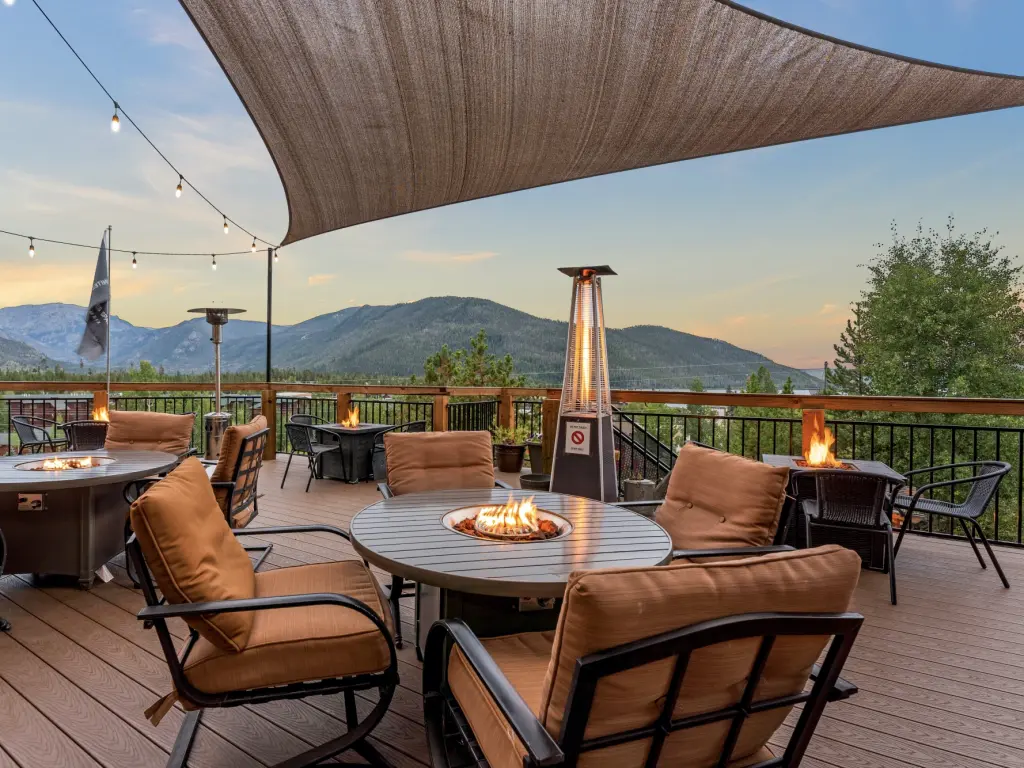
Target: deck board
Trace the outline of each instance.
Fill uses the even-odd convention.
[[[803,765],[816,768],[1024,768],[1024,592],[1002,589],[993,570],[981,570],[967,543],[908,536],[898,562],[899,606],[889,605],[887,576],[864,571],[853,606],[868,617],[844,673],[862,687],[859,696],[828,708]],[[177,708],[156,728],[143,719],[142,710],[170,687],[155,632],[145,631],[134,615],[144,602],[116,560],[113,581],[85,593],[74,587],[35,584],[28,576],[9,575],[0,579],[0,614],[12,619],[14,632],[0,638],[0,768],[28,768],[162,765],[183,716]],[[210,711],[204,719],[190,765],[245,767],[272,764],[344,730],[340,696]],[[253,525],[328,524],[346,529],[353,514],[380,497],[373,485],[318,481],[304,494],[305,477],[293,472],[284,491],[279,488],[284,461],[267,463],[261,482],[260,516]],[[422,726],[421,667],[409,646],[400,652],[401,682],[387,716],[375,733],[375,745],[401,768],[421,768],[428,763]],[[333,535],[315,532],[276,536],[267,568],[356,557],[351,545]],[[1024,584],[1024,551],[1000,548],[996,551],[1013,586]],[[412,601],[402,601],[404,635],[412,637]],[[369,708],[377,695],[369,691],[358,698],[360,709]],[[775,744],[783,744],[793,718],[776,735]],[[184,623],[171,627],[179,642],[186,636]],[[358,758],[342,756],[338,763],[359,763]]]

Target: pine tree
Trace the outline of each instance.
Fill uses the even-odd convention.
[[[840,342],[833,346],[836,353],[833,367],[826,370],[826,384],[833,389],[846,394],[865,395],[870,393],[869,379],[865,369],[865,340],[866,334],[864,330],[864,305],[860,302],[856,302],[853,309],[854,317],[847,320],[846,329],[840,333]]]

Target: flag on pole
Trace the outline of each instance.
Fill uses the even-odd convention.
[[[107,237],[105,232],[99,252],[86,319],[86,323],[82,340],[78,348],[78,354],[89,360],[95,360],[107,352],[110,291],[108,268]]]

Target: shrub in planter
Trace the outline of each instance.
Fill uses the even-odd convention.
[[[496,427],[492,432],[498,471],[509,473],[519,473],[523,466],[526,448],[525,443],[527,436],[526,428],[509,429],[504,427]]]

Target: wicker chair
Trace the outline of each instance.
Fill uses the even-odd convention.
[[[75,451],[82,451],[104,449],[106,436],[109,424],[105,421],[89,420],[65,422],[62,426],[67,438],[70,450]]]
[[[256,530],[229,530],[200,462],[189,458],[132,504],[131,515],[137,534],[128,542],[128,554],[141,578],[146,605],[137,617],[155,630],[170,672],[172,690],[145,712],[155,726],[177,701],[187,711],[167,766],[185,766],[204,710],[342,693],[346,712],[347,732],[279,765],[291,768],[318,765],[350,749],[374,766],[390,765],[366,738],[385,716],[398,682],[398,664],[387,603],[372,572],[358,560],[305,565],[257,573],[238,539]],[[334,527],[313,525],[259,528],[259,536],[314,532],[328,533],[348,539],[348,534]],[[189,625],[189,639],[179,653],[167,622],[182,619]],[[357,709],[355,693],[375,692],[375,700],[362,719]]]
[[[391,432],[426,432],[427,421],[416,421],[390,427],[374,435],[371,459],[373,478],[379,482],[386,482],[387,476],[387,464],[384,446],[384,435]]]
[[[284,486],[293,456],[298,455],[307,457],[308,462],[309,474],[305,490],[308,493],[311,481],[319,476],[320,463],[323,455],[332,451],[340,453],[341,449],[340,443],[333,441],[334,435],[328,431],[312,425],[291,422],[286,425],[286,433],[290,447],[288,453],[289,457],[281,483],[281,489]],[[324,438],[329,438],[327,442],[317,440],[318,436]]]
[[[53,437],[59,425],[56,421],[36,416],[12,416],[11,420],[20,443],[19,456],[27,450],[32,453],[49,452],[58,452],[67,448],[68,440]]]
[[[390,431],[384,439],[387,471],[387,481],[378,483],[378,488],[384,498],[422,491],[497,487],[512,490],[510,485],[494,478],[493,451],[490,433],[483,431],[401,433]],[[397,646],[401,648],[403,643],[400,616],[400,597],[415,597],[418,585],[405,581],[403,577],[392,575],[389,597],[395,621]],[[420,635],[418,600],[414,620],[417,641]],[[417,656],[422,658],[422,650],[417,644]]]
[[[912,496],[902,494],[893,496],[893,507],[902,513],[904,517],[894,549],[894,554],[898,552],[904,536],[910,526],[915,513],[932,514],[948,517],[958,521],[983,569],[987,567],[978,548],[971,530],[980,538],[991,560],[1004,587],[1009,588],[1009,583],[978,521],[996,495],[1000,484],[1011,468],[1008,463],[995,461],[950,464],[905,472],[906,477],[945,471],[952,473],[954,478],[957,469],[972,469],[976,474],[971,477],[931,483],[916,488]],[[949,488],[966,485],[970,488],[965,500],[961,504],[925,497],[924,494],[933,492],[936,488]]]
[[[795,486],[807,476],[813,477],[817,498],[800,500],[800,505],[805,525],[807,548],[813,547],[813,530],[818,529],[837,529],[862,531],[870,536],[883,537],[889,574],[891,604],[897,605],[895,565],[891,523],[886,513],[886,498],[893,479],[885,475],[851,470],[834,469],[830,470],[816,470],[792,473]],[[897,484],[891,489],[894,495],[902,486]]]
[[[0,576],[2,576],[6,557],[6,542],[1,529],[0,531]],[[0,616],[0,632],[5,632],[11,629],[10,622]]]
[[[597,570],[571,575],[556,630],[480,639],[460,619],[436,622],[428,635],[424,675],[424,717],[433,768],[467,765],[544,767],[594,765],[626,768],[717,765],[723,768],[794,768],[799,765],[826,704],[855,695],[857,688],[839,677],[864,618],[848,609],[861,567],[855,553],[833,546],[709,564]],[[803,703],[799,716],[786,720],[795,705]]]

